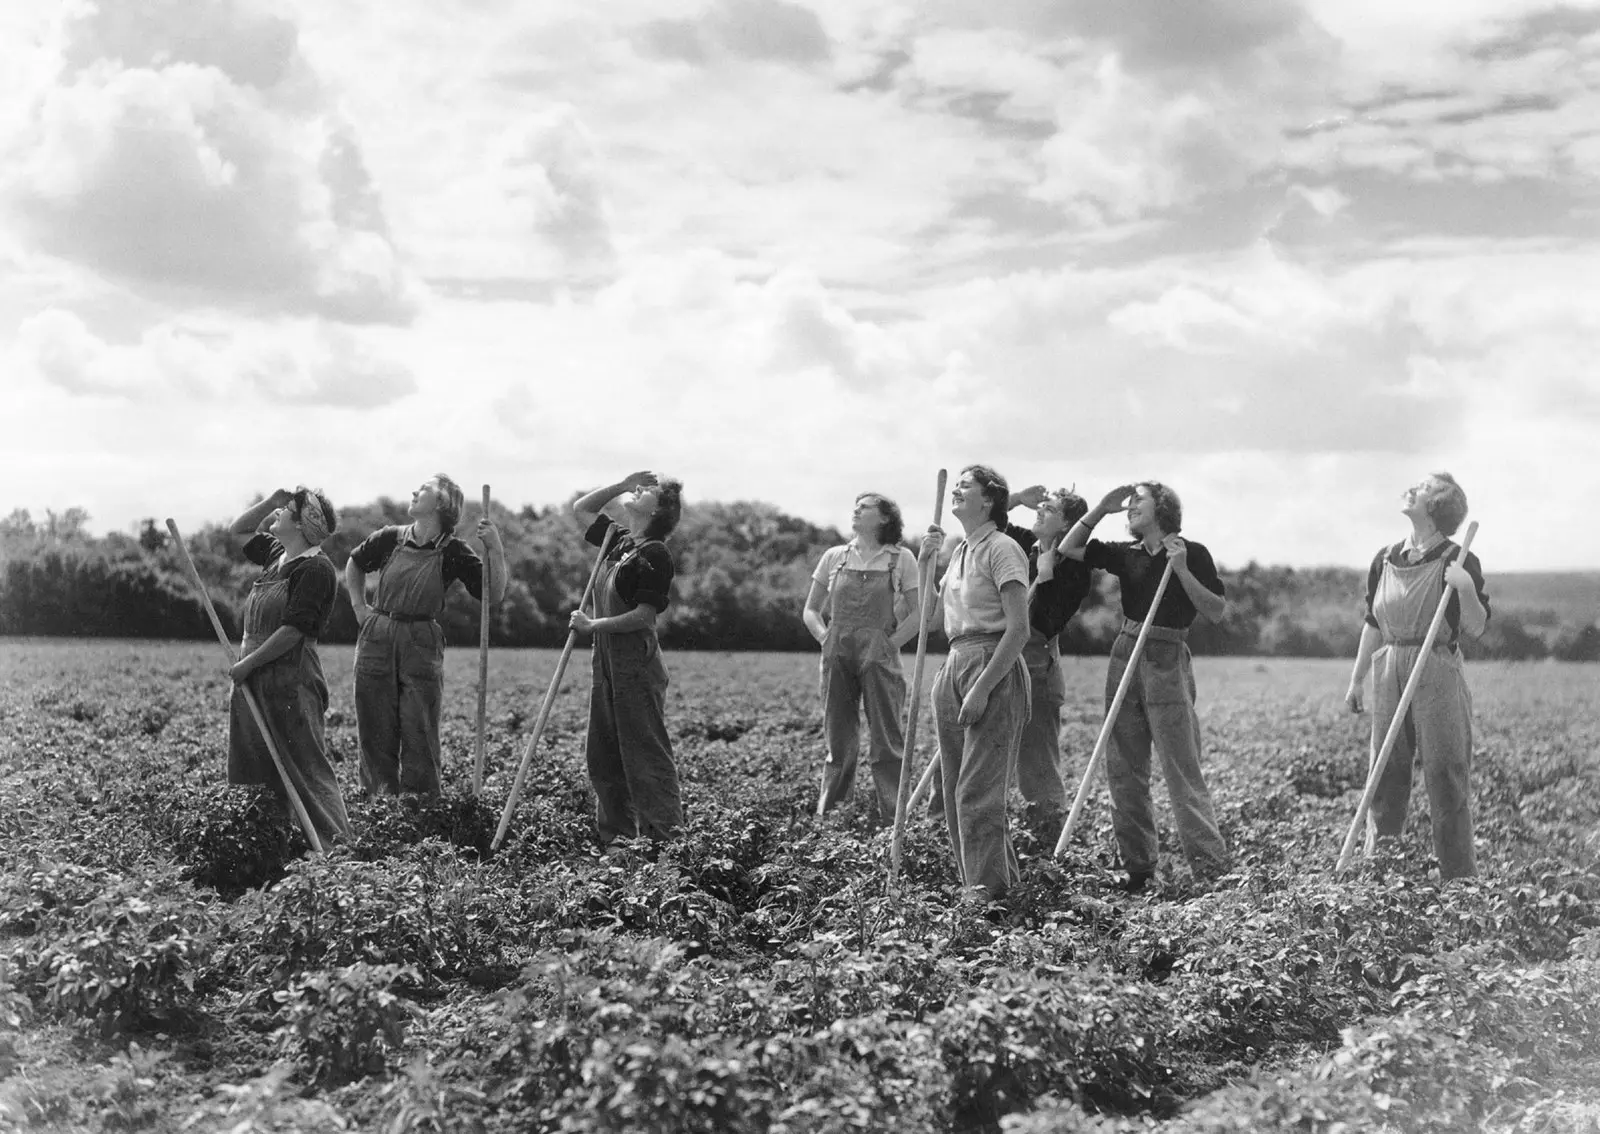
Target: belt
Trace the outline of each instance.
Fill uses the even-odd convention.
[[[949,644],[952,652],[964,649],[979,649],[997,646],[1003,636],[1003,632],[982,633],[977,632],[960,634],[950,640]]]
[[[1172,628],[1151,625],[1149,632],[1149,637],[1158,640],[1180,642],[1185,641],[1187,636],[1187,628]],[[1141,632],[1143,625],[1140,621],[1124,618],[1120,632],[1125,635],[1136,636]]]
[[[413,623],[433,621],[433,616],[426,614],[408,614],[394,613],[381,608],[371,607],[372,613],[379,614],[397,622],[406,623]]]
[[[1396,637],[1388,635],[1383,635],[1383,645],[1388,646],[1410,647],[1419,648],[1424,644],[1425,637]],[[1433,648],[1449,652],[1457,650],[1456,643],[1436,637]]]

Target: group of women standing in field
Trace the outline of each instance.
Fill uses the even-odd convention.
[[[1198,615],[1218,621],[1226,610],[1225,588],[1205,545],[1182,539],[1182,506],[1175,492],[1157,481],[1119,485],[1092,507],[1071,491],[1034,486],[1015,493],[993,467],[964,468],[949,497],[959,536],[930,526],[915,558],[903,544],[903,517],[894,501],[872,492],[855,499],[851,541],[826,551],[813,574],[802,617],[822,647],[820,685],[827,750],[818,808],[824,812],[852,800],[865,714],[872,809],[886,823],[896,808],[904,756],[902,648],[920,632],[924,580],[938,588],[929,626],[943,628],[951,647],[933,685],[932,716],[939,750],[933,810],[942,812],[962,885],[990,900],[1001,898],[1020,876],[1005,809],[1011,785],[1019,787],[1035,839],[1053,839],[1067,811],[1060,759],[1060,636],[1088,593],[1094,569],[1118,577],[1123,619],[1107,671],[1106,703],[1128,676],[1106,755],[1114,834],[1129,893],[1144,889],[1157,872],[1158,838],[1150,782],[1152,753],[1160,758],[1184,855],[1198,879],[1226,872],[1230,860],[1204,779],[1188,630]],[[1398,834],[1407,811],[1413,755],[1423,761],[1440,869],[1446,878],[1475,872],[1468,781],[1471,753],[1470,696],[1462,676],[1458,636],[1482,633],[1489,607],[1477,558],[1449,540],[1466,515],[1466,495],[1448,474],[1434,474],[1406,492],[1402,510],[1413,526],[1408,538],[1377,553],[1368,574],[1366,618],[1347,701],[1358,712],[1371,673],[1374,739],[1386,733],[1440,597],[1447,594],[1449,633],[1437,643],[1370,814],[1368,838]],[[667,839],[683,824],[683,805],[664,709],[668,682],[655,627],[671,600],[674,560],[666,544],[681,515],[681,483],[639,471],[580,497],[573,506],[589,544],[601,548],[594,612],[573,611],[570,628],[595,638],[586,755],[602,848],[630,838]],[[508,569],[498,530],[485,515],[476,526],[488,563],[454,533],[464,502],[460,486],[440,473],[412,493],[409,523],[372,532],[350,553],[343,580],[360,623],[354,681],[363,789],[368,794],[439,792],[443,635],[436,620],[452,582],[491,602],[504,597]],[[280,777],[236,692],[230,723],[229,782],[267,785],[281,799],[292,781],[322,841],[349,836],[349,823],[322,736],[329,691],[315,649],[338,594],[338,572],[319,546],[338,524],[332,504],[322,492],[278,490],[234,521],[248,559],[263,568],[244,608],[244,649],[233,679],[253,686],[288,767]],[[1127,541],[1092,539],[1101,519],[1126,511]],[[1008,522],[1016,506],[1035,511],[1030,528]]]

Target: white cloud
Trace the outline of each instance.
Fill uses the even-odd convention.
[[[262,326],[193,319],[153,326],[132,343],[109,343],[100,338],[74,312],[52,308],[28,318],[18,327],[12,362],[19,371],[67,394],[145,402],[174,401],[226,402],[234,408],[280,400],[305,405],[364,407],[384,405],[415,391],[417,383],[408,371],[365,348],[349,330],[302,320]]]
[[[32,98],[27,118],[8,140],[0,191],[41,248],[141,284],[283,310],[317,312],[354,322],[407,319],[415,301],[413,285],[388,234],[356,143],[296,52],[293,26],[233,0],[166,0],[158,5],[89,5],[67,10],[49,46],[57,71]]]

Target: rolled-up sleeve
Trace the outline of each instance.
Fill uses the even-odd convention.
[[[319,554],[308,558],[289,576],[288,597],[283,620],[283,625],[292,627],[308,637],[317,638],[332,611],[337,588],[337,572],[329,560]]]
[[[650,543],[639,549],[638,556],[634,563],[635,569],[634,580],[636,585],[633,598],[635,604],[646,604],[652,607],[659,613],[666,610],[670,602],[670,588],[675,569],[671,554],[663,543]]]

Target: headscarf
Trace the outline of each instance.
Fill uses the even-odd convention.
[[[317,493],[301,485],[295,490],[295,497],[299,502],[298,521],[304,536],[308,543],[316,547],[331,534],[331,528],[327,517],[323,510]]]

